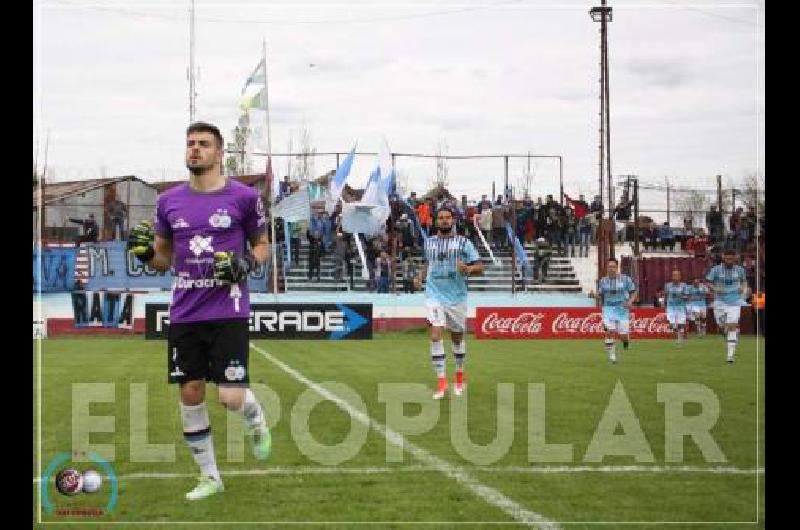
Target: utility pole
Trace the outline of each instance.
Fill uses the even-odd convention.
[[[195,77],[195,32],[194,28],[195,16],[195,0],[190,0],[190,57],[188,77],[189,83],[189,111],[190,123],[195,122],[196,106]]]
[[[667,222],[669,226],[670,224],[670,185],[669,180],[667,176],[665,176],[666,188],[667,196],[666,194],[667,204],[666,212],[667,218]]]
[[[639,241],[640,237],[639,218],[639,197],[638,188],[639,190],[638,176],[632,176],[633,184],[634,217],[634,255],[639,256],[640,252]]]
[[[718,212],[722,213],[723,202],[722,191],[722,175],[717,175],[717,200]]]

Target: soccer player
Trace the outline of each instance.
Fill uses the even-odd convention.
[[[198,485],[185,495],[188,500],[202,499],[223,491],[224,487],[216,464],[213,441],[205,399],[206,381],[217,384],[219,401],[229,410],[239,414],[248,426],[254,457],[265,460],[271,449],[271,438],[262,408],[249,388],[248,355],[249,293],[247,283],[248,272],[258,263],[265,262],[269,253],[265,227],[264,208],[257,191],[221,175],[224,141],[217,126],[197,121],[186,130],[186,165],[190,173],[189,182],[170,189],[158,197],[154,228],[149,221],[144,221],[132,230],[128,240],[128,248],[139,260],[160,271],[174,270],[168,339],[168,382],[179,385],[181,415],[184,437],[201,472]]]
[[[423,278],[425,278],[426,303],[430,327],[430,354],[438,379],[437,389],[433,395],[433,399],[442,399],[448,388],[446,373],[446,356],[443,343],[444,327],[449,328],[452,344],[452,352],[455,359],[456,368],[454,392],[457,397],[464,391],[464,373],[463,368],[466,351],[464,336],[467,311],[467,276],[482,274],[484,269],[477,251],[470,240],[455,233],[454,220],[454,213],[449,206],[443,206],[438,209],[436,220],[437,234],[427,238],[424,244],[425,261],[414,281],[416,289],[421,289]]]
[[[689,286],[681,281],[681,272],[677,269],[673,269],[671,281],[666,283],[664,289],[665,301],[667,318],[671,329],[676,333],[677,344],[682,344],[685,335],[686,317],[687,308],[686,303],[689,296]]]
[[[687,315],[689,320],[695,323],[696,330],[699,338],[705,336],[706,330],[707,306],[707,298],[710,292],[707,286],[702,282],[701,278],[695,278],[692,285],[689,286],[689,301],[687,305]]]
[[[736,264],[737,258],[735,250],[728,249],[723,252],[723,263],[716,265],[710,269],[706,277],[714,294],[714,314],[720,331],[726,333],[727,349],[727,363],[734,363],[736,347],[738,340],[738,330],[741,307],[747,297],[748,288],[745,269],[740,265]]]
[[[632,279],[628,276],[618,272],[618,261],[614,258],[610,258],[607,265],[607,275],[599,280],[597,293],[589,293],[594,298],[602,304],[602,315],[605,332],[604,342],[609,361],[615,364],[617,359],[615,350],[616,340],[621,338],[624,349],[628,350],[629,343],[630,309],[637,296],[637,289]]]

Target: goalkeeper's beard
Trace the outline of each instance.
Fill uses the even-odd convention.
[[[438,234],[441,236],[449,236],[454,234],[454,225],[450,225],[449,227],[445,228],[438,226],[437,227]]]

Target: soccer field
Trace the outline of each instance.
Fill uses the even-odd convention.
[[[192,527],[257,527],[259,523],[336,523],[339,528],[375,523],[382,528],[425,522],[431,528],[534,523],[566,528],[639,527],[668,522],[670,528],[744,528],[763,527],[764,341],[742,336],[734,365],[726,364],[723,337],[691,338],[680,348],[671,340],[634,341],[615,366],[608,363],[601,340],[478,341],[467,336],[466,393],[434,402],[430,398],[435,382],[425,333],[378,333],[372,341],[253,341],[250,356],[250,376],[255,394],[264,402],[272,425],[273,453],[267,461],[255,461],[235,417],[227,418],[211,385],[207,394],[218,463],[227,489],[219,496],[191,503],[182,496],[194,486],[197,469],[183,440],[175,386],[166,385],[166,342],[131,338],[71,338],[42,340],[41,433],[34,424],[34,526],[38,528],[37,435],[41,434],[41,468],[85,438],[109,461],[118,480],[118,497],[112,509],[99,516],[64,515],[63,509],[108,506],[112,481],[105,480],[100,492],[69,497],[57,492],[51,476],[45,488],[53,510],[41,509],[43,522],[70,522],[69,528],[99,528],[102,522],[131,522],[132,528],[166,528],[193,521]],[[70,464],[80,471],[97,465],[76,460]],[[448,374],[452,381],[453,361],[448,346]],[[687,430],[701,434],[681,436]]]

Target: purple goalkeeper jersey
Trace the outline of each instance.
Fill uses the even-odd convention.
[[[154,225],[155,234],[171,240],[174,254],[172,296],[170,307],[170,322],[181,323],[230,319],[247,319],[249,315],[249,294],[246,279],[237,284],[224,284],[214,279],[214,253],[220,251],[233,251],[243,255],[246,249],[246,241],[264,230],[265,221],[263,205],[257,191],[229,178],[224,188],[211,192],[201,192],[191,189],[188,183],[177,186],[159,195]]]

